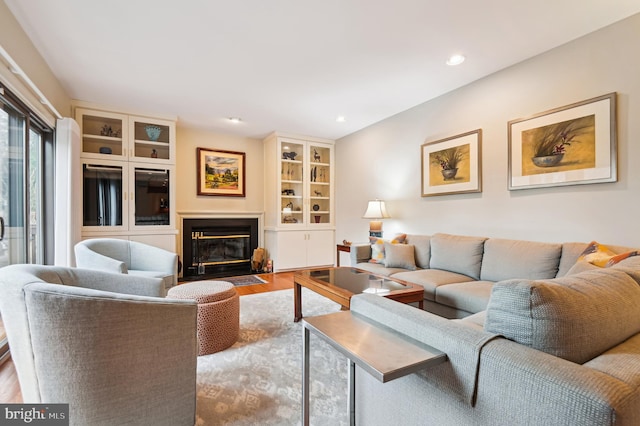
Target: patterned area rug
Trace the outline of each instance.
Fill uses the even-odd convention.
[[[282,290],[240,297],[240,339],[231,347],[219,353],[198,357],[196,426],[229,425],[301,425],[301,390],[302,324],[293,322],[293,290]],[[315,426],[348,425],[347,400],[347,359],[316,336],[310,335],[310,423]],[[338,312],[341,306],[323,297],[303,288],[303,313],[307,316]]]
[[[246,275],[244,276],[218,278],[221,280],[229,282],[237,286],[244,286],[248,285],[266,283],[266,281],[259,277],[255,275]]]

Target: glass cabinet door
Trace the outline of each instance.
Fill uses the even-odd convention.
[[[135,161],[139,161],[155,163],[165,163],[173,160],[172,146],[172,142],[174,130],[172,123],[142,118],[130,117],[130,144],[131,146],[130,155]]]
[[[304,222],[304,175],[303,177],[304,169],[303,165],[305,146],[301,144],[285,140],[280,140],[280,151],[281,155],[280,162],[281,171],[280,217],[280,224],[299,224]]]
[[[309,205],[310,203],[308,222],[310,224],[328,224],[332,223],[331,213],[331,148],[317,144],[310,144],[308,157],[310,169],[309,174]]]
[[[116,229],[126,227],[127,219],[125,214],[127,203],[127,193],[126,178],[123,167],[116,162],[93,164],[89,162],[83,162],[83,228],[103,229],[109,227]]]
[[[153,168],[146,166],[135,166],[132,171],[132,181],[135,186],[132,196],[132,212],[133,228],[155,226],[167,226],[171,225],[170,198],[170,178],[171,170],[166,169]]]
[[[123,115],[104,112],[93,111],[78,109],[77,114],[78,121],[81,127],[82,141],[82,153],[84,157],[97,158],[110,158],[116,160],[124,160],[127,156],[126,138],[127,126],[127,117]]]

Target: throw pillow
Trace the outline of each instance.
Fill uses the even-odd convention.
[[[610,267],[629,257],[639,255],[638,251],[632,251],[620,254],[617,254],[606,246],[594,241],[592,241],[583,252],[578,259],[578,262],[585,261],[599,267]]]
[[[389,268],[401,268],[411,270],[416,270],[415,257],[415,249],[413,245],[405,244],[392,244],[388,242],[384,242],[385,258],[385,266]]]
[[[516,342],[570,361],[582,364],[617,345],[640,331],[640,288],[634,279],[627,274],[614,268],[585,271],[579,274],[548,280],[509,280],[498,282],[493,287],[487,310],[485,330],[505,337]]]
[[[385,240],[381,238],[375,237],[370,237],[371,251],[371,258],[369,262],[374,263],[384,264],[385,258],[385,250],[384,246]],[[397,234],[389,243],[396,244],[402,244],[406,239],[406,234]]]

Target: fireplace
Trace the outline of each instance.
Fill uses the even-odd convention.
[[[258,218],[202,218],[200,219],[183,219],[183,280],[197,280],[236,275],[251,274],[251,259],[253,252],[258,246]]]

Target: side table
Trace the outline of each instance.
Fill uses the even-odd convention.
[[[339,267],[340,265],[340,252],[343,252],[350,253],[351,249],[351,245],[339,244],[337,244],[336,249],[336,266]]]
[[[304,426],[309,426],[309,340],[311,331],[348,358],[348,405],[350,425],[355,425],[355,366],[357,365],[382,383],[387,382],[435,365],[441,364],[447,360],[447,354],[380,325],[350,311],[340,312],[303,319],[302,411],[302,422]]]

